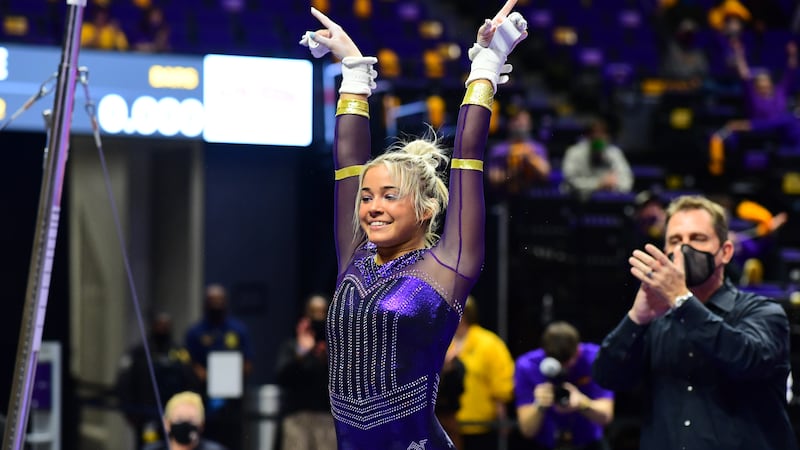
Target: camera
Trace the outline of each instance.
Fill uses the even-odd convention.
[[[569,405],[570,391],[563,386],[564,374],[562,365],[559,361],[552,357],[546,357],[541,362],[539,367],[541,372],[554,386],[554,403],[563,406]]]
[[[562,406],[566,406],[569,404],[570,396],[570,391],[568,390],[560,384],[554,385],[554,403]]]

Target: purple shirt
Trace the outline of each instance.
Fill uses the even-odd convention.
[[[767,119],[782,115],[787,112],[787,102],[793,82],[795,69],[787,68],[780,82],[774,85],[773,95],[769,97],[763,97],[756,92],[755,85],[755,76],[745,82],[745,93],[751,119]]]
[[[776,136],[780,139],[782,146],[794,149],[800,148],[800,119],[790,112],[784,112],[768,118],[752,119],[750,122],[752,132],[774,132]]]
[[[558,431],[570,431],[572,435],[572,443],[577,446],[585,445],[601,439],[603,435],[603,426],[592,422],[579,412],[561,414],[550,408],[546,412],[540,429],[534,439],[540,444],[548,448],[554,448]],[[534,390],[537,385],[549,381],[539,370],[540,363],[546,356],[544,350],[537,349],[524,354],[517,359],[515,371],[515,394],[517,407],[534,403]],[[574,385],[590,399],[608,398],[613,399],[613,392],[602,388],[592,380],[592,364],[599,350],[599,346],[592,343],[581,343],[579,346],[580,354],[574,366],[568,370],[565,380]]]

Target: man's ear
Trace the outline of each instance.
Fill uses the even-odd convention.
[[[728,264],[732,260],[734,253],[734,243],[729,239],[723,243],[722,248],[722,256],[724,264]]]

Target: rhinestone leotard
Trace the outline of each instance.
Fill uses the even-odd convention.
[[[375,264],[375,245],[352,239],[353,202],[358,191],[358,177],[336,181],[336,231],[339,272],[336,291],[328,314],[329,384],[332,411],[335,421],[339,450],[442,450],[455,448],[435,417],[434,410],[439,379],[445,353],[460,319],[465,299],[477,279],[483,260],[484,209],[482,172],[469,170],[452,170],[449,179],[450,199],[440,240],[433,248],[413,251],[382,265]],[[364,163],[369,157],[368,119],[357,115],[340,115],[337,119],[334,159],[335,168]],[[465,105],[460,110],[453,155],[455,158],[482,159],[488,131],[490,112],[481,106]]]

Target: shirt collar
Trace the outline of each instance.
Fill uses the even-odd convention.
[[[712,294],[707,303],[712,305],[722,311],[728,313],[734,308],[736,288],[728,278],[726,278],[722,286]]]

